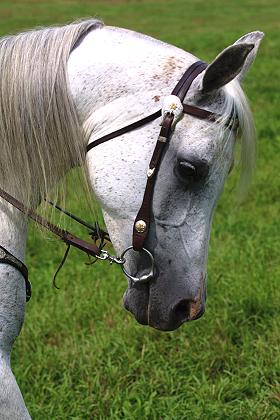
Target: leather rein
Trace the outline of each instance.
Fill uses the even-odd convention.
[[[154,262],[153,255],[144,246],[149,230],[153,194],[156,178],[165,148],[168,143],[177,122],[184,114],[188,114],[197,118],[204,119],[214,122],[222,116],[194,106],[183,104],[183,101],[194,79],[207,67],[207,64],[201,61],[197,61],[190,66],[179,81],[173,90],[171,95],[166,97],[162,109],[152,114],[122,128],[106,135],[88,144],[86,150],[88,152],[95,147],[119,136],[141,127],[154,120],[162,116],[161,128],[157,141],[149,166],[147,173],[147,181],[142,203],[133,226],[132,245],[125,250],[120,257],[113,256],[107,251],[103,249],[107,242],[111,242],[108,233],[99,228],[97,222],[94,227],[56,205],[49,203],[89,229],[93,242],[88,242],[53,224],[39,215],[33,210],[29,208],[5,191],[0,188],[0,197],[25,214],[31,219],[50,231],[68,245],[64,261],[70,246],[77,248],[89,255],[101,260],[107,260],[111,263],[116,263],[120,265],[128,278],[135,282],[146,282],[152,279],[154,275]],[[131,250],[146,253],[150,259],[151,263],[151,268],[149,273],[140,277],[135,277],[128,273],[124,267],[126,253]],[[25,280],[26,286],[26,300],[28,301],[31,296],[31,286],[28,280],[28,271],[26,266],[19,260],[11,254],[5,248],[0,246],[0,263],[10,264],[21,272]]]

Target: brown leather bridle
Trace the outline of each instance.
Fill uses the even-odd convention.
[[[110,241],[108,234],[96,225],[95,228],[73,215],[56,206],[60,210],[69,215],[77,221],[91,228],[91,235],[94,242],[88,242],[81,239],[69,232],[60,228],[43,218],[34,211],[0,188],[0,196],[9,203],[25,214],[30,218],[50,231],[67,244],[67,253],[70,246],[77,248],[89,255],[102,260],[107,260],[111,263],[116,263],[122,266],[124,272],[133,282],[146,282],[150,280],[154,277],[154,260],[151,252],[143,247],[149,231],[153,194],[156,178],[165,148],[169,141],[174,127],[174,121],[175,109],[171,109],[165,114],[164,114],[158,139],[149,166],[147,173],[147,181],[142,203],[133,226],[132,245],[125,250],[120,257],[116,257],[106,252],[103,248],[107,241]],[[124,269],[125,259],[125,254],[132,249],[139,252],[144,251],[150,257],[151,263],[151,269],[149,273],[138,278],[133,276]],[[172,95],[177,97],[182,103],[193,81],[202,71],[206,69],[207,64],[201,61],[197,61],[190,66],[179,81],[173,90]],[[156,112],[120,129],[110,133],[88,144],[86,150],[88,152],[95,147],[99,145],[126,133],[141,127],[161,116],[162,110]],[[27,300],[29,300],[31,293],[31,287],[27,277],[27,268],[23,263],[11,254],[5,248],[0,247],[4,251],[0,263],[7,263],[17,268],[23,275],[26,282]],[[182,112],[200,119],[206,119],[213,122],[222,116],[194,106],[182,104]]]
[[[174,128],[174,115],[176,105],[174,109],[170,109],[163,117],[160,132],[158,138],[147,172],[147,180],[142,203],[134,222],[132,238],[132,246],[128,247],[121,255],[121,259],[125,260],[126,253],[132,249],[139,252],[144,251],[150,259],[151,265],[151,269],[149,273],[137,278],[128,273],[123,265],[123,270],[127,277],[136,282],[146,282],[150,280],[154,277],[154,261],[153,256],[150,251],[143,247],[149,231],[150,221],[151,217],[152,201],[156,178],[165,148],[168,143]],[[183,103],[187,93],[193,81],[207,66],[206,62],[198,61],[190,66],[179,81],[173,90],[171,95],[175,96]],[[87,148],[87,152],[99,145],[142,126],[160,117],[162,113],[162,109],[138,121],[102,137],[88,144]],[[194,106],[183,104],[181,113],[190,115],[200,119],[205,119],[214,122],[222,116]]]

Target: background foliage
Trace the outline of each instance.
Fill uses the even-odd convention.
[[[52,288],[51,279],[63,253],[63,245],[53,240],[48,240],[30,228],[27,259],[33,284],[33,297],[27,307],[26,321],[13,353],[13,367],[33,419],[139,419],[276,419],[280,417],[279,299],[280,295],[279,237],[280,217],[279,213],[280,191],[279,163],[280,143],[279,71],[280,5],[277,0],[239,0],[233,1],[205,0],[82,1],[70,0],[46,1],[18,0],[0,2],[0,33],[6,34],[37,26],[68,22],[81,17],[95,16],[104,20],[106,24],[134,29],[184,48],[205,60],[212,60],[219,51],[247,32],[258,29],[266,33],[258,58],[245,83],[245,89],[251,101],[258,133],[258,158],[256,175],[247,200],[241,205],[237,204],[233,191],[237,176],[231,176],[217,210],[213,225],[209,257],[209,280],[207,310],[204,317],[171,333],[163,333],[140,326],[122,308],[122,295],[125,289],[125,281],[117,268],[101,264],[89,267],[81,262],[82,256],[74,250],[59,278],[60,292]],[[70,199],[68,207],[90,220],[92,216],[82,209],[81,203]]]

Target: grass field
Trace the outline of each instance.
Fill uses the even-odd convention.
[[[73,249],[59,278],[60,292],[52,288],[51,281],[64,250],[63,245],[53,240],[46,240],[31,227],[28,245],[27,260],[33,285],[33,297],[28,305],[25,323],[13,353],[13,368],[32,416],[35,420],[98,419],[280,419],[280,379],[279,332],[280,270],[279,254],[280,246],[280,178],[279,174],[280,146],[279,68],[280,60],[280,3],[275,0],[238,0],[234,1],[210,0],[98,1],[42,1],[22,0],[0,2],[0,33],[5,34],[36,26],[67,22],[80,17],[95,16],[103,19],[107,24],[135,29],[186,49],[205,60],[211,60],[223,48],[247,32],[257,29],[264,31],[266,36],[254,66],[245,82],[245,90],[251,100],[258,133],[258,154],[256,175],[247,200],[242,204],[237,204],[234,189],[236,174],[231,176],[217,210],[213,225],[209,257],[209,279],[207,309],[204,317],[171,333],[163,333],[137,325],[133,318],[122,308],[122,297],[126,284],[118,268],[100,264],[90,267],[83,264],[87,260]],[[80,209],[80,204],[70,200],[69,207],[75,211]],[[83,209],[82,216],[91,219],[90,215]]]

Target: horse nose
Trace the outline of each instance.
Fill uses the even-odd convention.
[[[181,299],[176,302],[166,311],[156,305],[149,305],[148,324],[153,327],[160,330],[165,331],[171,331],[175,330],[181,326],[184,322],[191,321],[195,320],[202,316],[205,310],[205,300],[200,299],[195,301],[188,299]]]
[[[192,301],[184,299],[182,299],[171,308],[170,315],[170,321],[174,323],[178,323],[180,324],[188,320],[189,318]]]
[[[172,308],[170,312],[170,326],[175,329],[183,323],[187,321],[195,320],[201,317],[205,310],[205,306],[203,302],[199,301],[196,302],[192,300],[182,299],[175,304]]]

